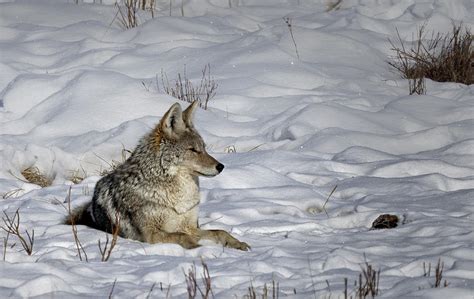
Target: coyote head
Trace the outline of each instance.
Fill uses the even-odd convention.
[[[182,111],[181,106],[177,103],[173,104],[169,110],[165,114],[158,125],[158,129],[160,140],[160,144],[161,160],[168,164],[170,172],[178,171],[185,172],[194,176],[214,176],[220,173],[224,169],[224,165],[219,162],[207,153],[205,148],[205,144],[202,138],[194,127],[193,122],[193,114],[198,105],[198,101],[194,101],[186,110]]]

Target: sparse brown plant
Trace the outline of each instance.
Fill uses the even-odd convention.
[[[447,287],[449,284],[445,278],[444,283],[442,282],[443,278],[444,262],[441,261],[441,258],[439,258],[435,269],[435,282],[432,286],[432,288],[438,288],[442,286]],[[426,277],[431,277],[431,263],[426,264],[426,262],[423,262],[423,272],[424,272],[423,276]]]
[[[120,25],[123,29],[129,29],[137,27],[139,24],[138,15],[138,11],[142,0],[124,0],[124,4],[122,7],[118,2],[114,3],[117,10],[114,20],[117,19]]]
[[[12,219],[4,210],[3,212],[5,217],[2,218],[4,225],[0,226],[7,234],[15,235],[19,240],[23,248],[27,253],[29,255],[31,255],[33,251],[34,241],[34,231],[32,228],[31,235],[28,230],[25,230],[26,237],[22,235],[20,228],[20,218],[19,209],[17,209]],[[6,247],[6,242],[4,244]]]
[[[368,297],[366,296],[371,296],[373,299],[379,293],[379,289],[380,269],[377,271],[375,271],[371,264],[365,263],[365,268],[362,268],[362,272],[359,274],[359,278],[358,289],[356,294],[359,299],[364,299]]]
[[[120,229],[120,219],[118,214],[116,214],[115,219],[113,224],[112,222],[112,228],[111,232],[112,234],[112,238],[111,242],[109,239],[109,235],[110,234],[106,233],[106,240],[103,248],[100,239],[99,238],[98,243],[99,250],[101,254],[101,261],[104,262],[108,261],[115,246],[116,246]],[[110,247],[109,244],[109,240],[110,242]]]
[[[343,299],[358,299],[375,298],[379,293],[380,269],[377,271],[373,270],[375,269],[366,261],[364,267],[361,267],[361,272],[359,275],[358,280],[354,280],[354,288],[349,293],[348,279],[344,277],[344,282]],[[354,296],[350,295],[354,293]]]
[[[389,39],[391,48],[396,54],[387,62],[391,67],[401,74],[402,78],[410,79],[409,86],[410,94],[416,93],[421,94],[427,93],[424,78],[440,82],[456,82],[468,85],[474,83],[474,49],[472,45],[473,37],[470,30],[461,24],[457,25],[453,24],[452,32],[445,34],[432,32],[430,37],[427,39],[426,28],[426,23],[418,29],[414,38],[415,42],[413,47],[407,48],[397,29],[397,38],[396,42]]]
[[[196,267],[194,263],[189,269],[184,274],[187,288],[188,298],[193,299],[197,296],[198,290],[200,294],[203,299],[211,298],[209,296],[215,297],[212,290],[211,279],[208,267],[202,258],[201,262],[203,269],[202,278],[201,276],[202,282],[202,287],[200,287],[196,275]]]
[[[163,70],[161,73],[161,81],[164,92],[180,100],[191,103],[198,100],[200,107],[206,110],[208,106],[208,102],[215,96],[218,85],[211,77],[211,69],[210,64],[207,64],[202,71],[202,76],[199,85],[194,85],[187,77],[185,66],[183,74],[178,73],[177,78],[174,83],[174,85],[170,83],[166,74]],[[160,91],[159,81],[157,77],[156,81],[158,91]]]
[[[149,10],[152,16],[153,19],[154,17],[154,11],[156,7],[156,3],[155,0],[140,0],[140,4],[139,5],[140,9],[145,11],[148,10]]]
[[[243,298],[248,299],[258,299],[256,298],[266,299],[270,298],[275,299],[279,298],[279,283],[274,280],[272,280],[272,287],[271,291],[265,283],[260,294],[259,293],[258,291],[254,286],[252,282],[250,282],[250,286],[248,288],[247,292],[243,297]]]
[[[425,77],[419,77],[417,78],[410,78],[408,84],[409,82],[409,93],[410,95],[415,94],[421,95],[426,94],[426,88]]]

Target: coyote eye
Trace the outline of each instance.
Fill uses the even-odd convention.
[[[195,153],[199,153],[199,152],[196,148],[192,147],[192,148],[187,149]]]

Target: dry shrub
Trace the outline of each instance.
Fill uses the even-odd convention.
[[[177,78],[174,83],[174,85],[170,83],[166,74],[162,70],[161,75],[161,81],[164,92],[180,100],[191,103],[198,100],[200,107],[206,110],[209,102],[215,95],[218,84],[212,79],[210,74],[211,70],[210,64],[207,64],[202,71],[202,76],[199,85],[195,85],[187,78],[185,66],[183,74],[178,73]],[[159,92],[160,90],[159,82],[157,77],[157,88]]]
[[[279,283],[272,279],[272,283],[271,290],[268,288],[267,284],[264,284],[263,288],[261,293],[258,292],[251,282],[246,295],[243,296],[244,299],[255,299],[259,298],[266,299],[270,298],[274,299],[278,299],[279,297]]]
[[[22,234],[20,228],[20,218],[19,209],[17,209],[13,217],[10,217],[4,210],[3,212],[5,217],[2,219],[4,224],[0,227],[8,234],[4,241],[4,257],[5,257],[8,238],[10,234],[16,236],[19,240],[21,245],[28,255],[32,255],[34,243],[34,230],[32,230],[31,235],[28,230],[25,230],[25,235]]]
[[[439,257],[437,265],[435,269],[435,282],[432,286],[432,288],[438,288],[442,286],[447,287],[449,284],[445,278],[444,283],[442,283],[443,278],[444,262]],[[429,263],[427,268],[425,261],[424,263],[423,261],[423,265],[424,275],[426,277],[430,277],[431,275],[431,263]]]
[[[359,299],[365,298],[370,295],[373,299],[379,292],[379,287],[380,269],[376,272],[371,265],[366,262],[365,267],[366,268],[362,268],[362,272],[359,276],[359,281],[357,294]]]
[[[113,22],[118,19],[119,25],[124,29],[129,29],[137,27],[140,23],[139,18],[139,10],[147,11],[148,10],[154,19],[154,13],[156,6],[155,0],[122,0],[123,5],[120,5],[118,0],[115,4],[116,12]]]
[[[114,19],[118,18],[118,22],[123,29],[129,29],[137,27],[139,24],[138,16],[138,12],[140,5],[142,1],[138,0],[124,0],[124,4],[122,7],[118,2],[114,3],[117,10],[116,16]]]
[[[115,216],[115,220],[112,224],[111,232],[112,234],[112,239],[109,247],[109,237],[107,232],[106,235],[106,240],[103,248],[100,239],[98,240],[98,244],[99,250],[101,254],[101,261],[104,262],[108,261],[111,255],[111,254],[117,243],[118,237],[120,230],[120,219],[118,213]]]
[[[68,213],[68,217],[67,220],[71,227],[78,255],[80,261],[83,261],[83,255],[85,260],[87,263],[88,261],[88,257],[86,252],[78,236],[77,228],[76,223],[76,219],[74,218],[73,211],[71,208],[71,187],[69,187],[68,191],[65,202],[66,201],[68,205],[66,209]]]
[[[187,289],[188,297],[190,299],[195,299],[199,291],[201,298],[206,299],[210,298],[210,296],[215,297],[212,290],[211,279],[208,267],[202,258],[201,263],[203,268],[202,271],[203,271],[201,279],[202,281],[202,287],[199,283],[196,274],[196,267],[194,263],[188,271],[184,272]]]
[[[473,36],[468,28],[463,28],[462,24],[457,25],[453,24],[452,32],[445,34],[432,32],[430,38],[426,38],[426,23],[420,27],[416,33],[416,42],[412,48],[407,48],[397,29],[397,42],[389,41],[392,48],[396,55],[389,60],[388,64],[398,72],[400,73],[403,78],[411,79],[410,93],[425,93],[424,78],[428,78],[438,82],[456,82],[468,85],[474,83],[474,50],[472,44],[473,40]]]
[[[26,180],[30,183],[38,185],[42,187],[47,187],[51,185],[53,180],[49,178],[49,177],[42,173],[40,171],[36,166],[31,166],[21,171],[21,173]]]
[[[379,294],[380,268],[377,272],[369,263],[366,262],[364,267],[361,268],[361,272],[358,280],[354,281],[354,285],[355,289],[353,291],[349,291],[348,280],[346,277],[344,280],[344,286],[345,286],[343,295],[344,299],[358,299],[373,298]],[[350,295],[355,292],[354,296]]]

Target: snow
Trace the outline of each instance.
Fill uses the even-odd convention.
[[[349,279],[349,292],[366,261],[380,271],[380,298],[474,298],[474,86],[427,81],[427,95],[408,95],[408,83],[390,70],[386,62],[391,53],[388,39],[396,40],[397,32],[409,43],[418,27],[426,23],[427,29],[448,32],[453,21],[474,29],[474,5],[473,1],[410,0],[404,1],[344,0],[340,10],[326,12],[326,1],[200,0],[184,1],[184,18],[178,1],[169,16],[169,1],[158,1],[154,20],[148,13],[140,13],[141,26],[125,31],[114,21],[114,1],[86,1],[78,6],[67,0],[4,1],[0,1],[0,174],[0,209],[11,216],[19,207],[22,229],[35,230],[34,254],[27,256],[15,236],[10,236],[0,266],[0,297],[50,298],[108,297],[112,291],[114,298],[187,297],[185,274],[194,262],[200,280],[203,259],[209,268],[215,298],[242,298],[251,284],[262,294],[263,285],[278,281],[280,298],[343,298],[344,278]],[[203,67],[209,63],[218,87],[216,97],[209,102],[209,110],[197,110],[195,123],[213,155],[227,167],[220,176],[201,179],[200,223],[207,229],[225,229],[253,248],[247,253],[207,243],[188,251],[175,244],[147,244],[120,238],[109,261],[102,263],[97,241],[105,241],[105,233],[81,226],[77,230],[89,262],[79,260],[70,226],[60,224],[67,213],[63,205],[70,187],[73,207],[90,200],[95,183],[103,170],[122,160],[123,149],[133,149],[139,138],[151,129],[176,99],[157,90],[155,77],[165,71],[171,81],[185,66],[188,78],[199,81]],[[45,188],[23,181],[21,171],[32,165],[53,179],[53,185]],[[372,220],[385,213],[396,214],[404,223],[390,230],[370,230]],[[438,258],[444,262],[443,278],[450,284],[445,288],[432,288]],[[285,18],[289,16],[300,59],[297,55]],[[86,177],[80,184],[73,184],[70,177],[76,172]],[[424,277],[423,263],[432,265],[431,277]],[[0,240],[7,234],[0,230]]]

